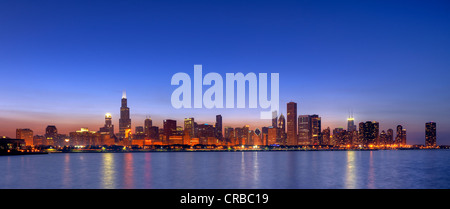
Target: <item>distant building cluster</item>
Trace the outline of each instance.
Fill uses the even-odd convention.
[[[193,117],[185,118],[182,126],[172,119],[164,119],[162,127],[153,126],[152,119],[148,117],[144,120],[144,126],[136,126],[133,134],[131,124],[130,109],[127,105],[126,93],[124,91],[121,102],[119,124],[119,132],[115,134],[111,113],[106,113],[105,118],[105,125],[95,132],[85,128],[66,134],[60,134],[54,125],[47,126],[44,135],[33,135],[33,131],[29,129],[16,129],[16,138],[21,140],[14,143],[11,142],[9,146],[62,146],[112,145],[129,146],[164,145],[212,145],[235,146],[247,145],[252,146],[312,146],[355,147],[377,147],[381,148],[398,147],[403,147],[407,145],[407,135],[406,130],[402,125],[398,125],[395,129],[380,130],[379,122],[373,121],[360,122],[357,126],[352,115],[347,120],[347,129],[341,128],[330,129],[329,127],[322,129],[320,115],[297,115],[297,103],[293,102],[287,103],[287,116],[274,112],[271,126],[253,129],[248,125],[241,127],[223,127],[222,115],[216,115],[215,124],[198,124]],[[428,122],[425,126],[425,147],[436,147],[436,123]],[[0,144],[0,149],[4,149],[9,145]]]
[[[322,130],[320,115],[299,115],[297,118],[297,105],[294,101],[287,104],[287,122],[282,113],[278,118],[274,113],[271,127],[269,127],[268,144],[276,144],[292,146],[305,145],[323,145],[343,147],[376,147],[380,148],[387,147],[403,147],[407,145],[406,140],[406,130],[400,125],[397,126],[396,134],[392,129],[380,131],[379,122],[373,121],[360,122],[357,127],[352,116],[347,119],[347,129],[341,128],[336,128],[332,130],[328,127]],[[427,132],[434,133],[434,144],[431,145],[436,147],[436,129],[427,128]]]

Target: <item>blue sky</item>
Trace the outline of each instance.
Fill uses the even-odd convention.
[[[127,90],[133,126],[142,125],[146,115],[150,115],[158,126],[167,118],[181,119],[194,116],[198,122],[214,122],[216,114],[223,114],[224,126],[241,126],[248,124],[255,128],[271,124],[258,119],[260,110],[238,109],[174,109],[170,102],[171,93],[176,87],[169,85],[172,74],[184,71],[193,77],[193,64],[202,64],[204,73],[217,72],[225,77],[225,73],[280,73],[280,104],[283,115],[288,101],[298,102],[298,114],[320,114],[324,127],[345,127],[349,110],[353,110],[357,122],[371,120],[379,121],[382,129],[394,128],[399,123],[408,129],[408,144],[423,143],[425,122],[434,120],[438,125],[438,144],[450,144],[449,72],[450,62],[450,4],[446,1],[49,1],[0,1],[0,70],[2,77],[0,108],[0,135],[14,136],[15,128],[31,128],[40,135],[48,124],[55,124],[63,134],[84,127],[96,130],[102,125],[105,112],[113,113],[114,124],[118,126],[119,109],[122,90]]]

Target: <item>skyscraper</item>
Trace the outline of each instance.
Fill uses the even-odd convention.
[[[379,137],[380,133],[379,122],[375,121],[373,121],[374,131],[373,129],[374,144],[377,145],[379,144]]]
[[[262,127],[261,134],[261,139],[263,143],[263,145],[268,145],[268,133],[269,127]]]
[[[297,103],[293,102],[289,102],[288,104],[287,102],[287,145],[298,145],[297,138]]]
[[[398,144],[396,145],[400,146],[406,145],[406,129],[405,129],[400,125],[398,125],[397,128],[397,135],[395,140],[395,144]]]
[[[109,128],[113,127],[112,122],[112,115],[110,113],[106,113],[105,116],[105,127],[109,127]]]
[[[280,145],[286,145],[286,120],[283,114],[281,114],[278,119],[278,128],[280,129],[278,133],[280,135],[276,138],[280,141],[276,142]]]
[[[210,141],[212,142],[211,139],[215,139],[214,133],[215,135],[215,130],[213,125],[211,125],[204,123],[206,124],[198,124],[198,133],[199,143],[202,144],[211,144]]]
[[[272,126],[273,128],[277,128],[277,120],[278,114],[277,116],[277,111],[273,111],[272,114]]]
[[[341,146],[346,145],[347,139],[347,135],[346,130],[342,129],[344,128],[338,127],[340,128],[335,128],[333,131],[333,142],[334,146]]]
[[[234,135],[234,128],[230,127],[225,127],[224,132],[224,137],[226,142],[229,143],[233,144],[235,143],[234,138],[235,138]]]
[[[388,144],[388,141],[387,134],[384,130],[380,133],[379,140],[378,144],[380,145],[384,145]]]
[[[131,125],[130,112],[128,107],[127,106],[127,102],[126,93],[124,90],[122,96],[120,112],[119,127],[119,138],[128,138],[131,132]]]
[[[311,144],[312,135],[312,131],[311,116],[309,115],[300,115],[298,118],[298,126],[299,138],[298,136],[299,144],[302,145],[307,145]]]
[[[405,146],[406,145],[407,137],[406,130],[404,127],[402,130],[402,137],[403,135],[402,141],[402,145]]]
[[[110,113],[106,113],[105,116],[105,123],[104,127],[101,127],[99,131],[100,132],[105,134],[109,134],[111,136],[115,135],[114,134],[114,125],[112,125],[112,115]]]
[[[281,129],[274,127],[269,127],[268,132],[268,145],[274,145],[279,143],[279,138],[280,134],[279,133]]]
[[[357,129],[355,124],[354,123],[354,119],[353,117],[349,117],[347,120],[347,131],[356,131],[356,129]]]
[[[321,133],[321,118],[317,115],[311,115],[311,135],[311,141],[313,145],[318,145],[320,144],[322,140]]]
[[[262,137],[261,130],[258,128],[257,128],[253,131],[254,135],[253,133],[252,138],[253,145],[264,145],[263,139]]]
[[[395,138],[395,144],[400,145],[401,145],[402,133],[402,126],[400,125],[398,125],[396,131],[397,134]]]
[[[427,122],[425,126],[425,146],[430,147],[435,147],[436,145],[436,123],[434,122]]]
[[[242,145],[243,143],[242,144],[243,138],[243,128],[237,127],[234,129],[235,139],[235,144],[238,145]]]
[[[244,145],[248,145],[249,143],[250,131],[250,127],[249,125],[245,125],[242,129],[242,144]]]
[[[360,141],[361,141],[363,145],[375,145],[377,142],[379,134],[379,123],[375,121],[369,121],[365,122],[361,122],[359,125],[359,133]]]
[[[16,129],[16,139],[23,139],[25,142],[26,146],[34,145],[33,144],[33,131],[30,129]]]
[[[330,127],[327,127],[327,128],[323,130],[321,136],[322,134],[322,140],[321,145],[331,145],[331,140],[330,142],[331,136],[331,131]]]
[[[195,128],[194,123],[194,118],[190,117],[192,118],[185,118],[184,121],[184,129],[190,137],[190,138],[194,138],[195,129],[193,128]]]
[[[151,134],[150,135],[152,124],[152,119],[149,117],[147,117],[144,121],[144,130],[145,136],[149,138]]]
[[[394,134],[393,133],[393,129],[388,129],[386,135],[387,133],[387,142],[388,140],[387,144],[391,145],[394,144],[394,140],[393,138]]]
[[[176,135],[175,134],[177,130],[176,120],[167,119],[163,121],[164,139],[163,144],[169,144],[170,140],[170,136]]]
[[[215,132],[216,138],[221,141],[223,138],[222,121],[222,116],[220,115],[216,115]]]
[[[57,130],[56,126],[52,125],[48,125],[50,126],[47,126],[45,135],[46,143],[44,144],[49,145],[54,145],[57,140]]]

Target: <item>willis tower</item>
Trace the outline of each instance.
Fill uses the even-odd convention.
[[[131,132],[131,122],[129,109],[127,106],[127,102],[126,93],[124,90],[123,93],[122,98],[120,111],[119,128],[119,137],[122,138],[127,138],[130,136]]]

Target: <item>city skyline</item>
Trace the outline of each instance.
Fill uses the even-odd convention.
[[[270,131],[267,129],[279,129],[276,134],[276,144],[292,146],[303,145],[326,145],[331,144],[331,138],[334,138],[335,146],[351,144],[374,145],[380,142],[386,144],[389,140],[391,144],[398,143],[405,145],[417,145],[421,144],[426,146],[447,145],[438,143],[436,131],[436,123],[432,121],[426,122],[425,129],[424,143],[418,143],[412,144],[407,142],[406,128],[399,124],[396,127],[397,131],[395,136],[392,128],[381,130],[379,121],[359,121],[359,128],[354,124],[355,120],[352,112],[347,119],[347,128],[339,127],[331,128],[322,126],[322,117],[318,115],[297,115],[297,103],[290,101],[287,105],[287,123],[283,113],[272,112],[273,118],[269,120],[270,124],[258,127],[248,124],[237,126],[223,125],[222,115],[215,115],[215,122],[195,122],[195,117],[187,117],[179,124],[180,119],[172,118],[163,120],[161,127],[154,123],[150,116],[146,117],[142,125],[131,125],[130,109],[127,105],[126,91],[123,91],[121,100],[119,124],[118,130],[114,129],[114,125],[111,112],[106,113],[104,117],[104,127],[99,126],[99,131],[95,131],[91,130],[87,127],[80,127],[80,130],[70,130],[70,134],[58,132],[56,126],[52,124],[47,125],[45,132],[41,135],[28,128],[16,128],[16,138],[25,140],[28,145],[33,144],[36,139],[40,140],[42,135],[51,144],[55,144],[54,138],[59,134],[66,135],[66,142],[71,141],[72,134],[76,132],[87,133],[86,132],[103,134],[108,133],[108,140],[115,138],[116,144],[125,139],[135,139],[139,140],[144,139],[160,140],[164,144],[170,144],[170,136],[180,134],[189,136],[189,140],[192,138],[197,138],[197,129],[207,129],[209,125],[214,133],[211,135],[220,142],[230,140],[224,136],[228,134],[226,129],[231,129],[235,141],[239,139],[243,133],[237,134],[235,130],[240,129],[245,130],[250,138],[253,133],[258,131],[257,136],[261,141],[261,145],[269,145],[271,135],[267,135]],[[249,145],[249,138],[244,141],[239,141],[239,144]],[[151,128],[156,128],[156,133],[152,134],[155,138],[150,137],[152,131]],[[177,127],[180,127],[182,132],[188,131],[190,133],[174,133],[179,131]],[[259,132],[261,127],[263,133]],[[107,143],[114,143],[112,140]],[[160,135],[165,135],[161,139]],[[182,139],[182,144],[186,143]],[[336,142],[337,139],[342,142]]]
[[[0,70],[3,75],[0,108],[0,135],[14,137],[16,128],[29,128],[42,135],[47,125],[56,125],[61,132],[68,133],[85,126],[95,131],[104,124],[104,113],[111,113],[115,130],[119,128],[116,95],[127,89],[132,126],[143,126],[145,118],[150,115],[157,126],[162,127],[163,119],[176,118],[179,125],[185,117],[195,117],[197,121],[213,124],[215,115],[222,114],[224,126],[238,127],[247,124],[255,128],[266,126],[271,122],[258,119],[260,109],[173,109],[170,104],[170,95],[174,88],[170,84],[171,75],[180,72],[192,72],[192,65],[203,64],[203,73],[216,72],[222,75],[231,72],[280,73],[280,113],[287,117],[286,103],[293,101],[298,104],[297,115],[320,115],[323,128],[347,127],[348,110],[353,110],[355,122],[379,121],[381,130],[394,129],[401,123],[408,131],[408,143],[423,143],[425,133],[424,124],[430,121],[437,122],[437,144],[450,144],[449,78],[450,61],[448,57],[450,22],[448,3],[415,1],[402,2],[392,1],[383,3],[350,1],[340,2],[302,1],[270,2],[263,1],[253,2],[228,1],[209,4],[203,1],[183,2],[128,2],[112,1],[107,4],[99,2],[69,2],[51,1],[45,4],[33,1],[6,1],[0,3],[0,28],[7,32],[0,34]]]

